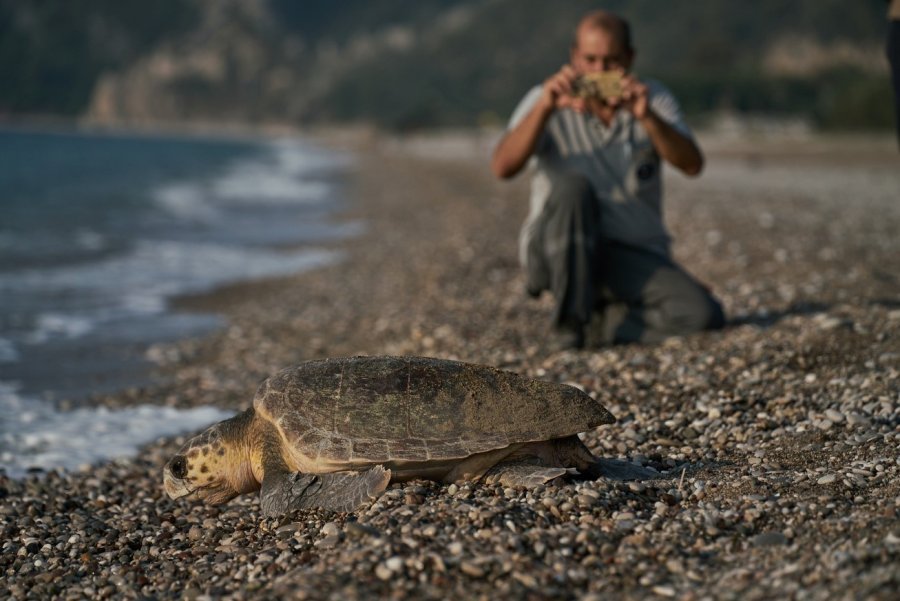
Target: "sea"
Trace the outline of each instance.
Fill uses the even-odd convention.
[[[208,334],[223,326],[222,316],[174,311],[171,300],[179,296],[200,293],[237,282],[293,274],[342,260],[329,242],[358,234],[362,224],[334,219],[335,212],[346,206],[346,177],[354,157],[296,138],[272,138],[95,133],[0,129],[0,471],[13,478],[50,470],[72,470],[135,453],[140,446],[164,436],[196,430],[231,414],[213,406],[186,410],[150,405],[116,410],[97,406],[88,399],[93,395],[152,383],[152,351],[155,344]]]

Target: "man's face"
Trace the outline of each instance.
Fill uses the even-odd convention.
[[[633,58],[633,51],[627,49],[621,41],[616,37],[601,29],[585,27],[577,33],[576,43],[571,50],[571,63],[576,72],[583,74],[607,71],[629,71]]]

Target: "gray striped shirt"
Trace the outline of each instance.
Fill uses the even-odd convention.
[[[538,218],[551,191],[550,170],[567,170],[581,173],[589,179],[601,204],[602,228],[605,237],[650,250],[665,256],[669,255],[670,237],[663,221],[661,160],[642,124],[627,110],[618,110],[609,126],[592,114],[563,109],[555,112],[549,119],[529,165],[532,175],[530,209],[520,237],[520,257],[524,264],[528,244]],[[680,108],[674,96],[660,82],[644,80],[649,89],[649,103],[655,114],[686,135],[692,135],[682,116]],[[527,93],[514,112],[508,128],[513,128],[533,109],[541,95],[541,86],[537,86]]]

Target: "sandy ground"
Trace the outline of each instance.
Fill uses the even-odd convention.
[[[160,469],[184,439],[161,440],[132,460],[122,460],[77,473],[16,481],[0,478],[0,597],[249,598],[575,598],[894,599],[900,587],[900,173],[895,145],[888,139],[704,140],[710,164],[696,181],[668,173],[667,215],[679,260],[723,300],[730,320],[728,328],[659,344],[548,353],[550,299],[528,300],[516,257],[516,235],[526,210],[527,182],[496,183],[486,169],[491,137],[462,133],[416,138],[328,138],[359,152],[350,191],[354,207],[340,218],[364,221],[362,236],[336,245],[347,257],[341,264],[281,280],[251,283],[180,301],[182,308],[223,312],[229,324],[219,335],[156,348],[161,385],[96,399],[112,406],[147,403],[247,408],[258,383],[282,367],[311,358],[360,354],[415,354],[472,361],[582,387],[606,405],[619,420],[584,436],[596,455],[622,458],[660,469],[662,478],[645,482],[569,482],[526,491],[474,484],[446,486],[422,481],[395,486],[370,506],[348,515],[301,511],[281,519],[262,519],[252,494],[216,508],[165,498]]]

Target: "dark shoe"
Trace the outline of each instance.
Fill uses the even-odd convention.
[[[526,285],[526,293],[530,298],[535,299],[540,298],[543,289],[530,286],[532,285]]]
[[[612,336],[607,332],[606,307],[600,306],[591,313],[591,319],[584,329],[585,333],[585,344],[591,348],[601,348],[612,344]]]

